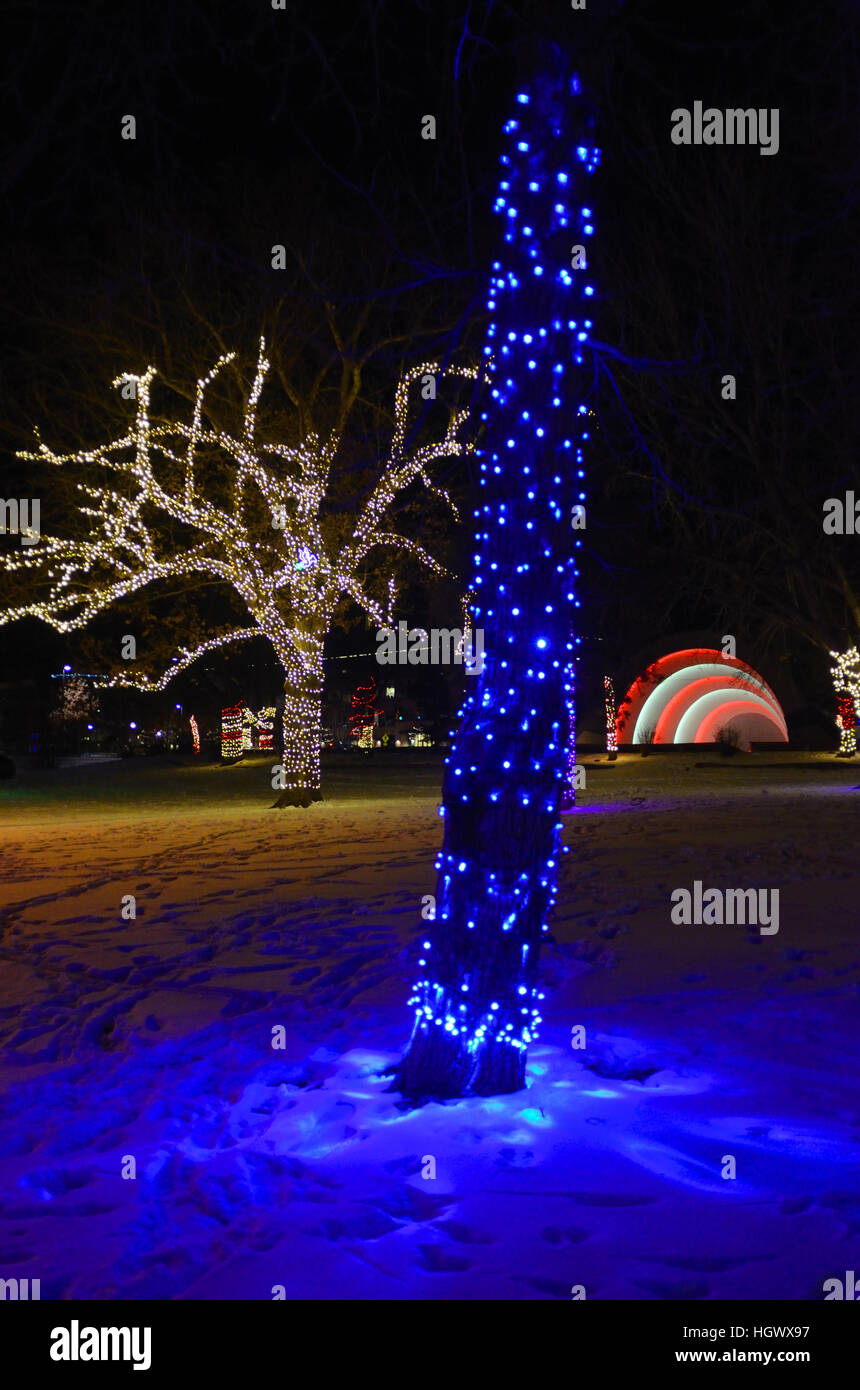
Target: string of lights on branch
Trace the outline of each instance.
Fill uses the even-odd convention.
[[[474,855],[453,850],[485,805],[506,798],[539,815],[558,816],[569,772],[574,638],[570,613],[580,606],[573,587],[577,572],[569,541],[570,504],[584,504],[584,456],[589,433],[588,403],[575,395],[592,324],[588,309],[595,292],[584,249],[596,229],[592,206],[576,197],[575,185],[597,168],[601,151],[584,143],[571,150],[562,136],[561,105],[547,121],[549,104],[524,91],[517,96],[519,113],[503,126],[508,139],[494,210],[503,221],[506,257],[493,263],[487,307],[490,316],[485,353],[491,397],[483,414],[487,447],[480,450],[480,483],[490,499],[475,511],[474,616],[492,649],[466,702],[446,781],[446,839],[438,863],[437,916],[422,949],[419,975],[410,998],[416,1023],[402,1075],[433,1054],[435,1030],[451,1039],[468,1070],[465,1086],[478,1085],[488,1043],[507,1045],[522,1054],[538,1033],[542,995],[536,981],[536,951],[528,934],[539,903],[542,933],[555,897],[561,823],[556,818],[549,857],[535,873],[508,874],[485,866],[480,845]],[[566,691],[565,716],[547,724],[530,692],[550,678]],[[537,608],[533,573],[547,574],[546,588]],[[560,262],[559,249],[575,241],[573,259]],[[495,945],[486,941],[490,922],[499,924]],[[534,731],[542,729],[543,745],[535,754]],[[496,980],[500,991],[487,998],[487,983]],[[572,79],[569,96],[579,95],[579,80]],[[556,784],[549,797],[533,788]],[[471,932],[482,944],[469,947]],[[474,751],[483,735],[483,752]]]
[[[295,446],[258,439],[257,408],[271,366],[262,337],[254,377],[243,408],[240,428],[235,433],[209,422],[205,391],[237,354],[226,352],[196,384],[191,421],[154,422],[150,405],[156,367],[116,377],[113,386],[132,387],[137,413],[124,435],[98,447],[60,455],[43,442],[18,456],[52,466],[79,466],[80,515],[87,518],[87,534],[73,539],[43,534],[36,545],[0,557],[4,570],[25,573],[46,595],[0,613],[0,624],[35,616],[64,634],[82,628],[100,614],[161,580],[220,581],[239,597],[251,621],[181,648],[159,676],[133,666],[111,677],[95,678],[107,686],[157,692],[201,657],[236,643],[263,637],[272,645],[284,672],[284,763],[286,789],[318,797],[324,639],[338,603],[353,599],[377,629],[393,621],[395,585],[390,577],[382,597],[370,592],[365,575],[371,551],[402,552],[439,575],[446,572],[424,546],[392,529],[386,519],[398,494],[416,481],[456,513],[450,494],[434,482],[429,469],[439,459],[473,454],[475,444],[458,436],[468,410],[449,404],[443,437],[416,444],[409,437],[410,398],[427,378],[460,384],[477,379],[477,368],[424,361],[411,366],[396,384],[393,434],[387,455],[379,460],[379,478],[359,510],[346,542],[326,540],[322,523],[324,503],[342,438],[336,430],[324,436],[311,431]],[[227,463],[228,499],[219,504],[203,490],[213,454]],[[248,522],[253,499],[261,524]],[[108,480],[99,483],[96,470],[104,470]]]

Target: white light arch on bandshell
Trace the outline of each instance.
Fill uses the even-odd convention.
[[[777,728],[787,742],[787,732],[784,722],[777,717],[769,704],[758,695],[751,692],[733,688],[711,692],[696,699],[682,717],[679,723],[674,741],[678,743],[693,743],[697,741],[696,734],[709,715],[727,703],[752,705],[753,709],[767,718],[769,724]]]

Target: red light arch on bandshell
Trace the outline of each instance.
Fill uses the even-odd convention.
[[[641,712],[648,703],[646,716],[654,718],[654,742],[668,743],[674,741],[677,730],[690,706],[706,693],[725,688],[726,703],[736,705],[733,714],[737,719],[752,718],[754,711],[758,710],[765,727],[772,729],[773,741],[787,742],[788,738],[783,711],[775,693],[754,668],[736,657],[727,657],[718,649],[698,647],[673,651],[652,664],[634,681],[620,705],[616,720],[619,745],[634,743]],[[691,674],[688,682],[672,680],[665,692],[665,704],[657,693],[669,677],[681,677],[686,669]],[[712,719],[714,711],[710,708],[704,716],[709,727],[716,727]],[[739,691],[751,697],[746,700],[731,699]]]
[[[681,688],[667,703],[660,716],[655,730],[654,743],[671,743],[684,713],[698,696],[711,691],[726,689],[725,679],[718,676],[709,676],[696,679]],[[733,681],[731,689],[743,689],[758,694],[762,693],[760,689],[739,674]]]
[[[715,741],[716,734],[726,720],[731,721],[732,717],[742,715],[745,719],[761,722],[777,732],[777,739],[761,739],[756,741],[774,741],[781,742],[785,740],[779,725],[773,715],[761,706],[754,706],[738,701],[727,701],[708,714],[699,725],[694,741],[696,743],[706,743]]]

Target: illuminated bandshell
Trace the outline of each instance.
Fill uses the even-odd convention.
[[[788,732],[784,714],[775,693],[756,671],[738,658],[724,656],[720,650],[699,648],[676,651],[654,663],[631,685],[617,719],[619,744],[705,743],[715,741],[723,727],[734,726],[746,742],[788,742]]]

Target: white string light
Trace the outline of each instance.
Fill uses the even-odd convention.
[[[42,535],[38,544],[0,559],[6,572],[26,571],[49,584],[49,596],[0,613],[0,625],[33,615],[63,633],[82,628],[99,614],[160,579],[217,579],[234,589],[252,621],[250,626],[224,631],[179,652],[159,678],[130,671],[100,683],[157,692],[202,655],[238,641],[264,637],[271,641],[285,674],[284,749],[285,787],[281,804],[319,799],[324,638],[339,601],[352,598],[377,628],[393,621],[394,581],[390,578],[384,602],[367,591],[362,575],[369,553],[379,546],[406,553],[438,574],[446,572],[422,545],[384,527],[385,517],[398,493],[417,480],[457,513],[449,493],[434,484],[427,469],[440,458],[474,453],[474,444],[457,439],[468,409],[451,412],[443,439],[418,446],[406,444],[410,391],[422,377],[443,375],[439,364],[425,361],[405,371],[396,388],[393,438],[375,486],[359,512],[349,538],[340,548],[326,538],[320,518],[342,436],[335,430],[325,438],[311,431],[297,447],[256,441],[256,411],[270,365],[261,338],[255,376],[245,405],[240,436],[204,424],[205,389],[236,354],[224,354],[197,384],[191,423],[153,424],[149,413],[155,367],[115,378],[113,386],[136,382],[137,415],[125,435],[98,448],[59,455],[43,443],[18,457],[56,465],[75,464],[119,475],[125,490],[88,481],[77,483],[86,500],[79,512],[91,519],[89,533],[81,540]],[[234,470],[229,502],[222,507],[202,495],[198,455],[202,446],[225,454]],[[253,533],[245,519],[247,498],[255,489],[273,523]],[[177,466],[184,476],[178,488],[162,481],[152,465],[159,456]],[[477,368],[447,367],[446,378],[476,379]],[[176,547],[177,528],[187,528],[190,537],[184,547]],[[169,524],[159,533],[152,513]]]
[[[840,730],[840,746],[838,756],[853,756],[857,749],[857,720],[860,707],[860,652],[855,646],[842,654],[831,651],[836,664],[831,670],[838,705],[837,726]]]
[[[605,724],[606,732],[606,748],[608,753],[613,754],[617,753],[617,728],[615,700],[613,682],[611,676],[605,675],[604,681]]]

